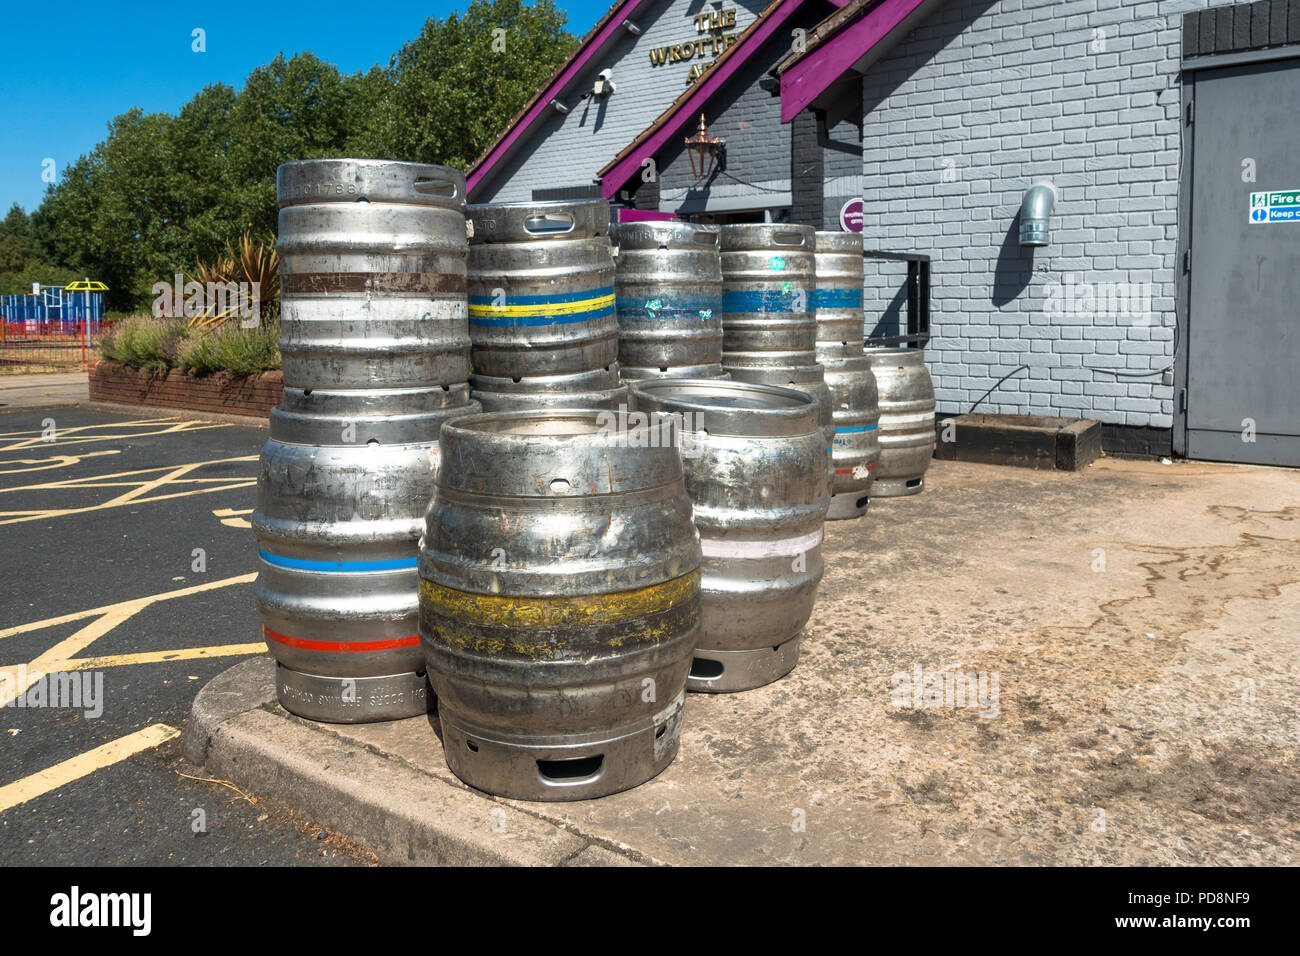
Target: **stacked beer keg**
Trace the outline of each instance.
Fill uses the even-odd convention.
[[[278,173],[284,401],[271,412],[270,439],[263,448],[253,524],[260,557],[255,593],[267,644],[277,661],[277,692],[283,707],[301,716],[339,722],[382,720],[424,713],[429,705],[423,658],[419,647],[417,553],[421,521],[432,492],[442,423],[481,408],[469,397],[465,281],[464,177],[455,170],[437,166],[369,160],[315,160],[285,164]]]
[[[833,404],[823,369],[816,357],[817,325],[814,308],[815,272],[814,246],[815,232],[811,226],[780,224],[732,224],[721,227],[721,263],[723,282],[723,366],[734,380],[795,388],[811,393],[821,406],[821,427],[829,446],[834,436]]]
[[[613,253],[609,237],[609,204],[603,200],[531,202],[471,205],[467,208],[469,230],[468,297],[473,395],[489,411],[532,410],[551,408],[614,408],[626,401],[626,389],[620,382],[616,364],[619,346],[615,302]]]
[[[880,460],[880,447],[877,433],[880,415],[876,382],[869,362],[864,355],[863,271],[861,235],[856,233],[817,231],[815,238],[816,287],[815,304],[817,328],[816,357],[825,370],[825,379],[832,396],[834,425],[832,494],[828,517],[832,519],[855,518],[865,513],[869,502],[873,476]]]
[[[616,305],[619,328],[619,372],[625,381],[659,377],[723,378],[722,283],[718,228],[686,222],[632,222],[615,224],[610,232],[616,249]]]
[[[279,173],[284,400],[272,411],[253,520],[261,563],[255,593],[283,707],[304,717],[342,723],[426,715],[436,698],[447,766],[472,787],[524,800],[593,798],[638,785],[663,770],[678,752],[686,691],[739,692],[771,683],[794,669],[824,569],[821,549],[825,519],[860,515],[873,491],[872,466],[912,494],[911,472],[924,472],[920,432],[932,434],[933,398],[919,350],[863,350],[861,245],[853,237],[778,224],[710,227],[678,222],[622,224],[612,231],[605,201],[464,205],[464,177],[444,167],[382,161],[320,160],[286,164]]]

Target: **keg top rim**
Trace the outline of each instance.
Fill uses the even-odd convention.
[[[609,430],[610,409],[587,408],[527,409],[476,414],[458,417],[444,426],[443,436],[445,441],[447,430],[499,435],[504,438],[542,438],[560,440],[577,440],[601,435]]]
[[[861,252],[863,248],[863,241],[861,233],[833,230],[820,230],[815,232],[814,245],[815,252],[822,253],[840,252],[845,253]]]
[[[731,380],[692,378],[655,378],[628,382],[629,390],[638,411],[676,411],[701,416],[695,420],[706,432],[763,437],[791,435],[816,431],[819,427],[820,403],[816,396],[797,388]]]

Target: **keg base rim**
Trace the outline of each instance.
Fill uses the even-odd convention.
[[[628,790],[653,779],[673,762],[678,752],[685,694],[681,693],[649,724],[624,732],[614,731],[602,739],[591,740],[591,733],[574,735],[576,742],[567,741],[562,734],[505,741],[500,733],[479,732],[460,720],[454,710],[440,709],[439,718],[444,757],[449,769],[465,784],[481,792],[505,798],[539,802],[559,802],[592,799]]]
[[[425,715],[432,709],[433,695],[425,675],[409,672],[389,675],[349,678],[314,675],[293,670],[278,662],[276,666],[276,692],[278,701],[284,709],[299,717],[322,722],[350,724],[386,721]],[[343,702],[345,688],[357,699],[352,702]],[[396,698],[380,702],[374,699],[379,695]],[[354,687],[345,687],[348,681],[356,682]]]
[[[924,490],[925,484],[925,477],[899,478],[882,478],[878,476],[873,480],[872,497],[900,497],[918,494]]]
[[[842,492],[831,496],[829,507],[826,520],[842,520],[859,518],[868,512],[870,501],[870,493],[865,491],[856,493]]]
[[[687,679],[687,691],[699,693],[730,693],[754,689],[775,682],[790,673],[798,663],[803,634],[801,633],[779,645],[745,650],[720,650],[700,648],[696,650],[691,672]],[[709,669],[701,663],[718,665],[722,668],[716,676],[694,676]]]

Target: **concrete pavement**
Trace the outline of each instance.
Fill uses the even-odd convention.
[[[64,373],[0,375],[0,408],[41,408],[85,404],[89,399],[89,380],[87,371]]]
[[[275,705],[268,659],[248,660],[215,680],[196,698],[185,750],[213,776],[302,811],[391,863],[948,864],[1279,865],[1300,863],[1300,775],[1296,745],[1300,722],[1300,472],[1244,466],[1104,460],[1081,472],[1068,474],[935,460],[921,496],[874,502],[865,520],[827,524],[826,573],[799,667],[783,681],[746,694],[688,696],[680,755],[663,774],[639,788],[595,801],[543,805],[497,799],[466,788],[447,770],[435,726],[426,718],[357,727],[300,721]]]

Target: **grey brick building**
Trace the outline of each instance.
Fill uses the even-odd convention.
[[[1099,419],[1109,450],[1300,465],[1300,390],[1292,386],[1300,345],[1293,303],[1300,299],[1300,221],[1287,218],[1292,191],[1300,218],[1300,136],[1287,118],[1300,106],[1300,0],[1213,5],[1203,0],[777,0],[622,0],[597,24],[574,55],[469,172],[472,202],[604,195],[624,218],[678,216],[709,221],[796,221],[830,229],[857,227],[845,204],[859,204],[866,249],[929,255],[929,364],[941,413],[978,411]],[[904,262],[867,259],[868,335],[887,336],[908,332]],[[1020,208],[1027,188],[1048,181],[1056,192],[1045,246],[1022,245]],[[683,147],[703,116],[710,133],[724,139],[711,176],[696,178]]]

